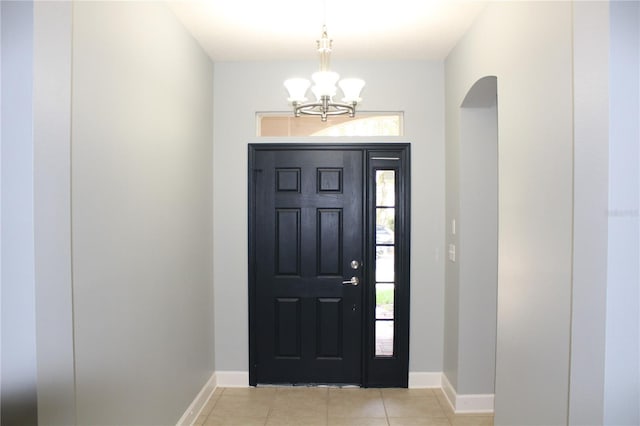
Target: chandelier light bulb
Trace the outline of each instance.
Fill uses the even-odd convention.
[[[337,90],[336,83],[338,82],[339,76],[337,73],[329,71],[319,71],[312,74],[312,79],[315,84],[314,88],[314,92],[316,96],[319,94],[318,100],[322,96],[327,96],[331,97],[335,96]]]
[[[352,103],[356,103],[361,102],[360,94],[365,85],[365,81],[361,79],[355,78],[346,78],[341,80],[338,84],[344,95],[343,102]]]
[[[305,102],[307,99],[305,95],[310,85],[309,80],[302,78],[292,78],[285,81],[284,84],[289,94],[288,102]]]

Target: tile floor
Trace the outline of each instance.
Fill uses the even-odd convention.
[[[454,415],[440,389],[369,389],[313,387],[260,387],[258,388],[218,388],[207,403],[195,424],[209,426],[237,425],[248,426],[258,425],[263,426],[415,426],[421,425],[442,426],[493,426],[493,415]]]

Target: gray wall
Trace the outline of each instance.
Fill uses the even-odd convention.
[[[638,165],[640,130],[639,126],[640,108],[639,103],[640,47],[640,8],[638,2],[611,2],[610,99],[609,196],[609,236],[606,340],[605,391],[605,425],[635,425],[640,423],[639,372],[638,329],[640,325],[639,308],[639,220],[638,216],[640,171]]]
[[[162,2],[2,2],[2,217],[2,424],[36,424],[52,424],[175,424],[213,372],[212,197],[213,68],[210,60]]]
[[[73,286],[77,404],[77,424],[175,424],[214,370],[212,328],[212,63],[163,2],[75,2],[73,21],[72,165]]]
[[[447,193],[458,185],[461,113],[457,110],[462,98],[478,78],[494,74],[498,78],[499,200],[498,323],[496,365],[496,424],[602,424],[603,401],[604,305],[607,224],[605,216],[607,193],[607,142],[608,123],[607,104],[608,23],[607,2],[519,2],[515,3],[491,3],[447,59]],[[457,214],[457,200],[447,200],[447,222]],[[459,309],[454,298],[446,298],[446,315]],[[456,284],[447,274],[447,291]],[[636,293],[626,295],[637,301]]]
[[[36,327],[34,262],[33,149],[33,5],[28,2],[10,2],[2,1],[0,5],[2,32],[1,41],[2,61],[1,76],[2,80],[1,145],[1,265],[1,355],[1,395],[0,414],[3,424],[33,425],[37,423],[36,400]]]
[[[606,214],[608,189],[608,67],[609,37],[608,2],[573,2],[573,15],[574,157],[574,171],[573,268],[571,339],[571,365],[569,403],[569,424],[578,426],[603,425],[604,388],[605,318],[607,274],[607,218]]]
[[[361,110],[404,111],[405,140],[412,143],[412,212],[411,327],[410,372],[442,372],[443,310],[443,246],[444,157],[443,64],[438,62],[347,62],[333,61],[332,68],[343,75],[357,75],[366,80]],[[214,247],[216,338],[216,366],[219,371],[248,371],[247,253],[247,144],[255,135],[255,112],[260,111],[289,111],[283,81],[294,75],[308,76],[317,68],[317,62],[271,62],[267,63],[215,63],[214,92]],[[368,138],[369,142],[380,142],[381,138]],[[351,142],[363,139],[345,138]]]
[[[36,288],[38,385],[38,415],[40,424],[53,425],[75,425],[75,415],[72,284],[71,271],[71,188],[70,184],[71,168],[70,160],[71,140],[71,2],[36,2],[34,8],[34,196]]]
[[[460,209],[457,224],[458,240],[457,261],[459,265],[459,331],[458,374],[456,388],[458,394],[494,394],[498,249],[498,150],[497,127],[496,80],[490,77],[488,81],[492,83],[484,104],[473,104],[463,103],[460,120],[461,129],[460,140]]]
[[[474,83],[484,76],[496,76],[498,81],[499,239],[495,424],[564,424],[567,420],[571,294],[572,232],[572,122],[572,12],[570,2],[490,2],[469,31],[446,59],[447,192],[456,190],[454,184],[460,172],[460,164],[457,160],[460,142],[460,104]],[[447,224],[454,216],[456,207],[447,203]],[[445,309],[451,308],[449,298]]]

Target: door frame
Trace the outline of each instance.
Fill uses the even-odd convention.
[[[396,282],[401,284],[396,290],[394,302],[396,309],[393,357],[374,357],[375,345],[374,331],[375,323],[375,285],[367,285],[362,297],[362,332],[361,349],[362,387],[408,387],[410,296],[410,150],[410,143],[361,143],[357,144],[333,143],[249,143],[248,148],[248,281],[249,335],[249,386],[257,386],[258,352],[256,338],[256,291],[257,281],[255,260],[256,256],[255,228],[256,194],[255,175],[260,172],[254,168],[255,153],[260,151],[323,150],[356,150],[362,152],[363,168],[363,206],[362,231],[364,237],[362,251],[364,257],[363,281],[369,283],[374,276],[375,250],[375,204],[371,173],[377,167],[397,169],[398,185],[398,209],[395,235],[400,237],[396,242],[395,264],[396,268]],[[393,163],[397,166],[384,167],[388,163]]]

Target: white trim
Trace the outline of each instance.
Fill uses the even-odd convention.
[[[214,392],[217,386],[215,373],[213,373],[180,419],[177,423],[177,426],[190,426],[194,424],[208,401]]]
[[[494,414],[494,394],[470,394],[468,395],[457,395],[456,408],[455,412],[458,414],[473,413],[481,413]]]
[[[337,137],[331,136],[283,137],[256,137],[247,138],[249,144],[282,143],[303,143],[326,144],[336,143],[337,144],[343,143],[348,144],[361,144],[384,143],[411,143],[409,139],[405,136],[380,136],[376,137],[368,136],[354,136],[350,137],[344,136]]]
[[[442,373],[442,389],[449,404],[452,410],[455,412],[456,391],[455,390],[449,381],[445,373]]]
[[[494,394],[464,394],[458,395],[453,387],[444,373],[442,373],[442,389],[453,411],[457,414],[480,413],[485,413],[490,414],[494,413]]]
[[[248,371],[216,371],[217,383],[219,387],[249,387],[249,375]]]
[[[409,388],[440,388],[442,385],[442,373],[438,372],[409,372]]]

